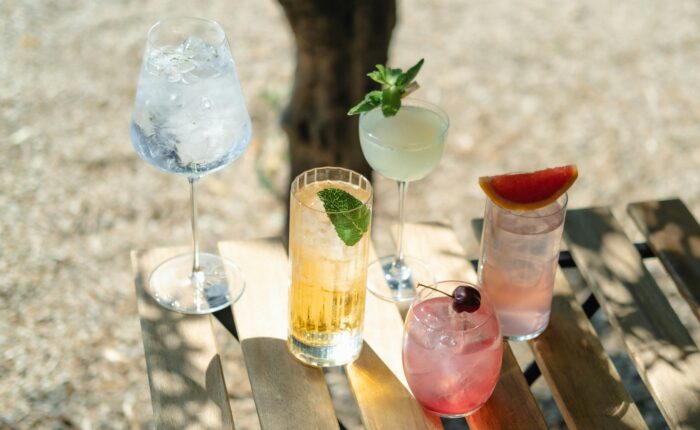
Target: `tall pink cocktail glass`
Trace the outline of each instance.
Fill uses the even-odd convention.
[[[452,306],[453,299],[439,292],[420,286],[406,318],[403,340],[403,366],[407,381],[414,395],[424,408],[431,412],[446,417],[459,417],[471,414],[483,405],[491,395],[498,380],[501,367],[503,345],[500,328],[494,309],[487,295],[481,291],[481,306],[473,313],[455,311]],[[442,281],[431,286],[450,295],[458,285],[464,285],[479,289],[475,285],[460,281]]]
[[[526,340],[536,337],[545,330],[548,325],[551,307],[554,279],[558,262],[560,240],[562,235],[567,201],[565,194],[556,201],[544,207],[532,210],[511,210],[502,208],[487,199],[484,220],[479,267],[479,282],[492,300],[497,311],[504,337],[513,340]]]

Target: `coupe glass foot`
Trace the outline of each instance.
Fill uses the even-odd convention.
[[[384,300],[394,302],[404,302],[413,300],[415,296],[416,287],[418,283],[432,285],[435,281],[433,273],[430,269],[422,260],[405,255],[401,264],[394,255],[388,255],[380,258],[369,265],[368,288],[373,294]]]

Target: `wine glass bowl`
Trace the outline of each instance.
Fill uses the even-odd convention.
[[[442,156],[445,140],[449,125],[448,115],[437,106],[424,101],[409,98],[404,100],[398,113],[392,117],[384,117],[381,109],[376,109],[360,114],[360,141],[363,154],[372,168],[383,176],[396,181],[410,182],[422,179],[436,168]]]
[[[149,30],[136,93],[130,131],[133,147],[140,157],[160,170],[185,176],[190,183],[193,241],[193,252],[167,260],[158,266],[151,275],[145,289],[160,304],[169,309],[188,314],[210,313],[229,305],[241,295],[245,285],[240,271],[233,262],[212,254],[199,253],[197,219],[197,182],[203,176],[225,167],[244,153],[251,141],[252,127],[228,43],[224,31],[218,23],[206,19],[183,17],[159,21]]]
[[[150,30],[136,94],[131,129],[131,140],[136,151],[145,161],[166,172],[198,177],[224,167],[242,155],[250,142],[252,128],[228,44],[222,28],[216,22],[195,18],[175,18],[156,23]]]

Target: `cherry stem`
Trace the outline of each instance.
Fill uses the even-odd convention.
[[[443,294],[454,299],[454,295],[450,294],[447,293],[443,291],[430,286],[424,284],[418,283],[417,286],[427,288]]]

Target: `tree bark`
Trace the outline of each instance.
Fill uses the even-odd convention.
[[[371,179],[371,169],[361,152],[358,131],[358,117],[347,117],[346,112],[363,98],[365,93],[377,87],[366,75],[375,65],[386,63],[391,36],[396,20],[396,0],[279,0],[287,17],[296,40],[296,72],[291,100],[282,115],[282,126],[288,136],[290,146],[291,180],[307,169],[327,165],[345,167],[356,171]]]

